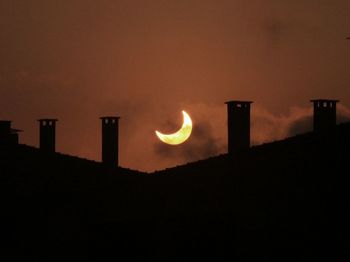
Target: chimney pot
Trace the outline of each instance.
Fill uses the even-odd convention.
[[[336,105],[339,101],[340,100],[320,99],[309,100],[313,103],[313,128],[314,132],[323,132],[331,129],[335,127],[336,125]]]
[[[47,152],[55,152],[56,140],[56,125],[57,119],[38,119],[39,123],[40,133],[39,138],[40,142],[40,149]]]
[[[118,138],[119,121],[119,117],[111,116],[106,116],[100,118],[102,121],[102,163],[110,167],[118,167],[119,165],[119,156],[118,149],[119,145]]]
[[[246,150],[250,148],[250,113],[251,101],[240,101],[235,100],[226,102],[227,106],[228,118],[228,154],[234,154],[241,151]]]

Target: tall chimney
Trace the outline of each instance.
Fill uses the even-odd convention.
[[[314,112],[313,119],[313,128],[314,132],[321,132],[329,130],[335,127],[336,125],[336,105],[339,100],[317,99],[313,100],[309,100],[313,103]]]
[[[55,132],[57,119],[39,119],[40,131],[40,149],[47,152],[55,152],[55,142],[56,130]]]
[[[226,101],[227,106],[228,118],[228,153],[232,155],[236,153],[250,148],[250,113],[251,101]]]
[[[118,164],[119,159],[118,158],[118,133],[119,121],[119,117],[113,117],[109,116],[107,117],[101,117],[102,123],[102,161],[106,166],[113,167],[118,167],[119,163]]]

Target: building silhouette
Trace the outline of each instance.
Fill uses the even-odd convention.
[[[57,119],[39,119],[39,125],[40,131],[39,140],[40,145],[39,146],[41,150],[48,152],[55,152],[56,140],[56,125]]]
[[[249,149],[250,145],[250,113],[251,101],[226,101],[227,106],[228,120],[228,154],[234,154],[243,150]]]
[[[111,167],[118,167],[119,165],[119,157],[118,150],[119,144],[118,146],[119,140],[118,142],[119,117],[105,116],[107,117],[102,117],[100,118],[102,122],[102,161],[104,165]]]
[[[1,120],[0,121],[0,146],[9,146],[18,144],[18,132],[22,131],[21,130],[13,129],[11,127],[11,121]]]
[[[319,99],[313,99],[315,100],[310,100],[313,104],[313,130],[316,132],[321,132],[329,130],[335,127],[336,125],[336,105],[339,100]]]
[[[349,261],[348,237],[350,233],[349,189],[350,178],[344,170],[348,170],[350,157],[350,122],[335,126],[336,132],[325,132],[320,135],[314,131],[250,147],[250,101],[228,101],[229,154],[223,154],[147,174],[123,168],[110,168],[118,165],[118,117],[102,117],[102,153],[103,163],[64,154],[43,154],[40,149],[22,144],[10,147],[0,146],[0,194],[3,201],[0,218],[0,237],[2,243],[1,261],[62,261],[68,257],[80,261],[130,260],[135,261],[343,261]],[[336,100],[312,100],[316,105],[315,124],[324,129],[335,124]],[[55,144],[55,119],[40,119],[41,135],[49,137],[41,144]],[[11,121],[0,121],[0,145],[4,141],[18,142],[17,130],[11,129]],[[246,152],[234,156],[241,150]]]

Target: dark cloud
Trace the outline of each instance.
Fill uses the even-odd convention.
[[[227,142],[226,110],[224,106],[212,106],[201,104],[192,107],[193,112],[201,112],[202,114],[194,118],[195,124],[192,135],[188,141],[181,145],[177,146],[166,145],[158,140],[154,140],[153,145],[153,151],[158,158],[169,165],[179,164],[206,158],[215,155],[227,152],[226,146]],[[312,129],[312,107],[300,107],[296,106],[291,108],[288,113],[280,115],[274,114],[257,104],[253,104],[251,115],[251,145],[257,145],[272,141],[284,139],[284,138],[311,131]],[[337,121],[339,123],[350,121],[350,109],[342,104],[338,104]],[[176,123],[166,120],[163,126],[166,130],[176,130]]]
[[[307,116],[299,119],[297,119],[290,123],[290,126],[288,130],[288,135],[286,136],[291,136],[303,133],[308,132],[312,130],[313,120],[312,116]]]
[[[337,123],[341,123],[350,122],[350,108],[341,103],[337,107]]]
[[[294,121],[290,122],[288,129],[287,136],[291,136],[307,132],[312,131],[313,125],[313,116],[310,114],[294,120]],[[338,105],[337,114],[337,124],[341,123],[348,122],[350,121],[350,109],[345,106],[341,104]]]
[[[189,140],[182,144],[177,146],[168,145],[158,141],[154,145],[154,150],[157,155],[161,157],[168,158],[175,158],[179,159],[183,162],[193,161],[205,158],[219,154],[223,149],[224,146],[219,139],[217,139],[213,136],[212,129],[210,124],[206,122],[199,122],[194,126],[193,131]]]

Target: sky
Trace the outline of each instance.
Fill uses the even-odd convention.
[[[350,120],[350,41],[345,38],[350,36],[350,1],[346,0],[177,0],[102,0],[98,1],[80,0],[0,0],[0,119],[13,120],[13,127],[25,130],[20,135],[20,142],[38,147],[39,136],[37,118],[58,118],[57,129],[57,151],[99,161],[101,157],[101,125],[99,117],[105,115],[120,116],[120,166],[146,171],[157,170],[223,153],[227,151],[226,108],[224,102],[231,100],[254,100],[252,107],[252,144],[261,144],[311,130],[311,105],[309,100],[313,98],[341,99],[338,109],[338,122]],[[189,141],[178,147],[162,145],[154,133],[155,129],[167,134],[176,131],[182,124],[182,109],[191,115],[194,126]]]

